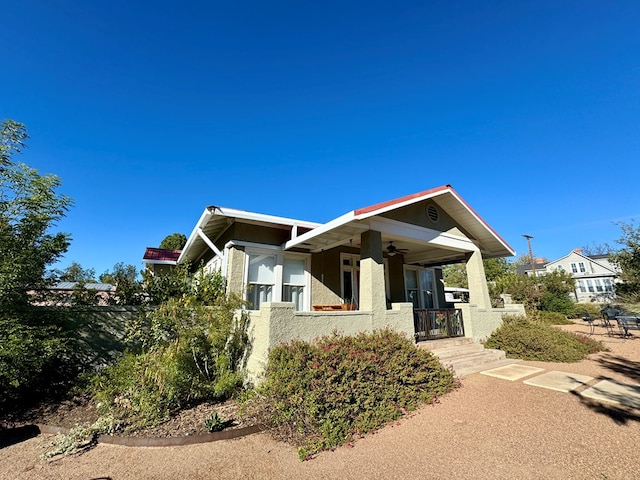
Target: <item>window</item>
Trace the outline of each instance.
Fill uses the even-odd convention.
[[[405,267],[405,284],[406,300],[413,303],[414,308],[435,308],[434,283],[434,275],[433,270],[429,269],[410,267]]]
[[[603,278],[604,287],[606,292],[611,292],[613,291],[613,287],[611,279],[607,278],[605,278],[604,280]]]
[[[578,280],[578,287],[581,293],[586,293],[586,288],[584,280]]]
[[[341,257],[342,291],[342,297],[345,303],[359,304],[359,289],[360,263],[359,256],[355,255],[343,254]]]
[[[283,280],[282,301],[287,302],[293,302],[296,310],[303,310],[304,291],[306,282],[305,265],[305,260],[296,258],[284,258],[283,271]]]
[[[583,262],[579,262],[579,269],[581,273],[585,273],[586,271],[585,266]]]
[[[250,309],[259,310],[261,302],[268,302],[272,301],[273,289],[275,282],[275,256],[271,255],[249,254],[249,260],[248,283],[248,297],[247,299],[250,303]]]
[[[597,293],[598,292],[602,292],[604,291],[603,286],[600,279],[595,279],[595,284]]]
[[[561,272],[565,270],[564,269],[562,265],[559,265],[556,267],[557,271]]]
[[[573,273],[577,273],[578,272],[577,267],[575,263],[571,263],[571,269]]]
[[[308,296],[309,278],[307,271],[307,257],[303,255],[284,255],[267,249],[251,248],[246,251],[248,262],[246,273],[247,297],[250,309],[259,310],[262,302],[292,302],[296,310],[306,310],[310,308]]]
[[[587,287],[589,292],[593,292],[595,291],[594,288],[593,283],[591,279],[587,279],[586,281],[587,283]]]

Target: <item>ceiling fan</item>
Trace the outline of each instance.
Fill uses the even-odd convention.
[[[392,241],[390,241],[389,244],[386,249],[386,253],[390,256],[393,256],[399,253],[404,254],[408,252],[408,249],[398,248],[394,246]]]

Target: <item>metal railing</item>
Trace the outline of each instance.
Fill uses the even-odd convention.
[[[443,308],[445,309],[414,309],[414,322],[416,341],[430,340],[454,337],[464,337],[464,326],[462,316],[462,311],[459,309]]]

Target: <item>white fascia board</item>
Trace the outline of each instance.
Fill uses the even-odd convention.
[[[264,244],[253,242],[240,241],[236,240],[230,240],[225,245],[225,249],[227,249],[235,246],[244,247],[254,248],[259,249],[274,250],[281,251],[283,247],[275,245]]]
[[[374,218],[369,221],[371,229],[390,235],[410,241],[415,240],[421,241],[440,246],[447,249],[467,252],[472,251],[478,251],[479,247],[470,239],[431,229],[401,222],[385,218]]]
[[[204,211],[190,235],[177,261],[178,264],[185,262],[188,257],[188,253],[191,247],[197,238],[199,238],[199,234],[198,232],[207,222],[212,213],[206,207]]]
[[[451,189],[447,192],[452,194],[455,199],[463,206],[465,210],[491,234],[502,246],[514,256],[516,252],[480,217],[472,210],[462,198],[458,196],[456,192]]]
[[[295,247],[312,239],[317,236],[344,225],[355,219],[354,211],[351,211],[327,223],[318,226],[312,230],[301,235],[284,243],[283,248],[285,250]]]
[[[256,221],[266,223],[280,224],[290,226],[296,225],[300,227],[313,229],[318,227],[322,224],[288,218],[262,214],[228,208],[219,207],[215,207],[213,214],[223,216],[240,219]]]
[[[143,263],[149,264],[160,265],[176,265],[177,261],[165,260],[143,260]]]

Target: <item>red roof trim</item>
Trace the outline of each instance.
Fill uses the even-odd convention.
[[[401,203],[418,198],[440,192],[453,189],[449,184],[444,186],[438,187],[428,190],[414,194],[405,196],[400,198],[388,201],[377,204],[359,209],[354,212],[356,216],[368,213]]]
[[[175,250],[163,249],[151,247],[147,247],[144,255],[142,260],[167,261],[177,261],[182,251],[183,250]]]

